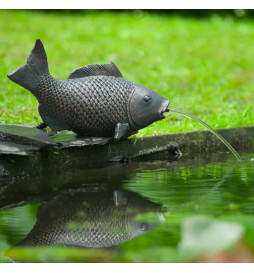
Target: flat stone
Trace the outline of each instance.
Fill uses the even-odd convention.
[[[102,137],[79,137],[74,133],[73,132],[64,130],[51,137],[51,140],[53,140],[60,145],[57,147],[60,149],[64,149],[72,147],[80,147],[98,145],[104,145],[114,140],[112,138]]]
[[[46,131],[37,129],[38,128],[34,128],[30,125],[7,124],[6,124],[0,124],[0,143],[3,142],[9,142],[30,147],[32,146],[38,148],[53,149],[57,147],[58,146],[56,142],[51,140],[47,134]],[[0,150],[0,153],[2,153],[2,150]],[[16,154],[15,151],[14,154]]]
[[[63,131],[51,137],[48,135],[46,130],[41,130],[36,128],[32,125],[18,124],[0,124],[0,154],[26,155],[30,155],[34,152],[41,150],[53,150],[64,149],[72,147],[82,147],[87,146],[102,145],[108,143],[113,139],[110,138],[86,137],[79,137],[71,131]]]
[[[26,155],[31,155],[35,152],[39,151],[40,149],[39,147],[33,146],[24,145],[18,144],[11,142],[0,141],[0,154],[10,154],[21,155],[28,156]]]

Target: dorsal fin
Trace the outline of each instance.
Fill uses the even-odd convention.
[[[110,63],[102,64],[98,64],[86,65],[86,66],[75,69],[68,77],[67,79],[72,79],[85,77],[90,76],[95,76],[102,75],[106,76],[123,77],[121,73],[117,67],[113,62],[108,62]]]

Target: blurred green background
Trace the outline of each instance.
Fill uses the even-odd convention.
[[[116,10],[112,11],[98,10],[83,11],[79,10],[52,11],[20,10],[0,10],[0,20],[0,123],[37,123],[41,121],[37,108],[38,103],[34,96],[28,91],[9,80],[6,75],[21,65],[25,63],[29,53],[34,45],[36,38],[40,38],[44,44],[48,57],[49,66],[51,74],[58,79],[66,79],[69,73],[78,67],[88,64],[99,63],[114,61],[126,79],[142,84],[156,91],[170,99],[172,108],[177,108],[194,114],[216,129],[253,125],[254,115],[253,107],[254,95],[254,49],[253,45],[254,35],[253,10],[158,10],[154,11],[144,10]],[[155,123],[139,132],[139,136],[196,130],[203,130],[202,126],[195,122],[172,113],[167,115],[166,119]]]

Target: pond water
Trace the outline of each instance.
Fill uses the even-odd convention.
[[[238,162],[228,153],[191,158],[167,159],[158,157],[140,162],[115,163],[63,172],[59,174],[47,174],[43,177],[21,177],[0,187],[0,262],[193,262],[220,261],[224,262],[243,261],[254,262],[254,162],[250,161],[254,154],[240,155],[245,160]]]

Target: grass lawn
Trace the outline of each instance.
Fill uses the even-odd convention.
[[[170,17],[164,14],[132,13],[103,12],[93,13],[63,13],[27,11],[8,11],[0,10],[0,17],[0,123],[37,123],[41,121],[37,108],[39,103],[30,92],[10,81],[6,76],[20,65],[25,64],[29,53],[33,47],[36,38],[40,38],[44,44],[48,57],[50,71],[53,76],[59,79],[66,79],[69,73],[78,67],[88,64],[114,61],[117,65],[125,78],[144,85],[158,92],[171,100],[171,106],[194,114],[216,129],[254,125],[254,21],[234,19],[229,17],[222,18],[215,15],[205,19],[200,19],[177,17]],[[139,132],[139,136],[198,130],[205,129],[195,122],[175,114],[168,113],[165,120],[157,122]]]

